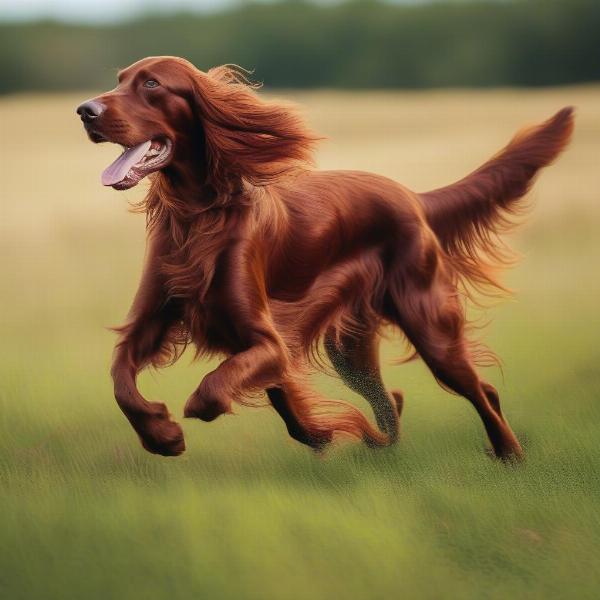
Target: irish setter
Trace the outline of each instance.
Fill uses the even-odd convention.
[[[203,73],[181,57],[155,57],[142,60],[119,72],[117,88],[82,104],[77,110],[92,142],[114,142],[124,147],[122,155],[102,173],[102,183],[119,190],[130,188],[150,174],[150,188],[140,207],[147,213],[148,247],[141,282],[115,350],[112,371],[116,400],[148,451],[163,455],[180,455],[185,449],[182,428],[171,420],[165,404],[146,402],[135,385],[138,372],[148,365],[161,366],[175,361],[188,342],[194,344],[198,355],[223,355],[226,360],[205,377],[187,401],[183,416],[210,421],[264,391],[292,437],[318,451],[340,432],[363,440],[371,446],[386,446],[397,440],[403,399],[400,392],[387,392],[380,374],[377,340],[386,324],[399,328],[442,386],[467,398],[480,416],[496,456],[506,460],[522,457],[522,448],[503,415],[496,388],[481,379],[474,368],[479,354],[466,337],[464,300],[473,287],[502,290],[494,269],[507,261],[497,235],[510,225],[538,170],[552,162],[569,141],[573,127],[572,108],[565,108],[541,125],[522,131],[497,155],[458,183],[426,193],[416,193],[382,176],[358,171],[311,171],[311,157],[318,137],[310,131],[292,106],[260,98],[238,68],[223,65]],[[353,405],[320,397],[306,383],[311,368],[323,366],[325,353],[343,381],[372,405],[377,428]]]

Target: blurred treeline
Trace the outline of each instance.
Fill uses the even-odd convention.
[[[332,6],[320,6],[296,0],[274,4],[247,4],[216,14],[150,15],[123,23],[107,25],[78,25],[50,22],[0,24],[0,92],[104,87],[113,85],[115,70],[147,55],[171,54],[186,57],[203,69],[229,61],[255,70],[254,78],[274,87],[415,88],[441,86],[536,86],[600,80],[600,0],[557,0],[471,1],[412,5],[392,5],[370,0],[358,0]]]

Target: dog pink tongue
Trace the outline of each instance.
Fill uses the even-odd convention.
[[[151,140],[149,140],[126,150],[110,165],[104,170],[101,177],[101,181],[104,186],[111,186],[122,181],[133,166],[141,160],[151,147]]]

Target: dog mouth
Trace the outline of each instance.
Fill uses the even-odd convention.
[[[159,170],[165,166],[170,159],[172,151],[172,142],[167,138],[162,139],[151,139],[133,146],[123,146],[123,153],[102,172],[101,179],[102,184],[118,190],[123,190],[133,187],[143,178],[149,174]]]

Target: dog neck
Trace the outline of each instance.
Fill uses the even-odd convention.
[[[205,144],[201,141],[187,144],[178,144],[171,162],[168,166],[155,176],[149,195],[158,196],[158,200],[179,220],[186,221],[194,220],[203,213],[209,210],[220,209],[239,205],[244,186],[240,177],[230,177],[223,181],[212,181],[206,155]]]

